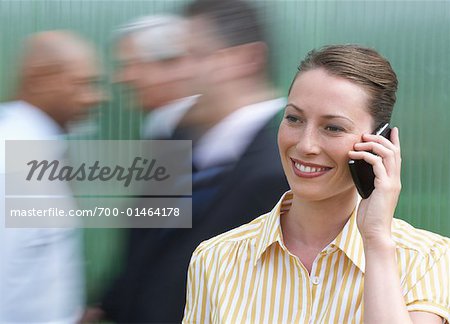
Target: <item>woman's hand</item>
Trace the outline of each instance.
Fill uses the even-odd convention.
[[[354,151],[349,152],[350,159],[362,159],[372,165],[374,170],[375,178],[374,182],[375,188],[371,195],[366,199],[362,200],[359,206],[357,218],[357,224],[365,245],[376,245],[382,243],[391,242],[391,226],[394,213],[398,200],[401,189],[401,181],[400,177],[401,169],[401,162],[400,145],[398,128],[393,128],[391,132],[391,141],[379,135],[368,134],[364,134],[362,138],[363,142],[354,144]],[[367,152],[371,150],[374,154]]]

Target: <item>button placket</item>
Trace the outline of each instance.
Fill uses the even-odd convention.
[[[315,276],[311,278],[311,282],[315,285],[318,285],[320,282],[320,278],[316,276]]]
[[[311,270],[310,278],[310,282],[314,285],[318,285],[321,281],[319,276],[320,272],[320,269],[317,269],[317,266],[321,258],[323,258],[322,254],[321,256],[320,254],[313,263]]]

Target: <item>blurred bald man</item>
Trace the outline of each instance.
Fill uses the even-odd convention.
[[[17,105],[23,107],[24,103],[31,106],[50,117],[62,130],[66,129],[69,122],[86,117],[90,108],[98,104],[103,98],[101,91],[97,87],[97,82],[99,78],[99,65],[93,47],[79,36],[67,31],[50,31],[37,34],[29,38],[25,45],[23,58],[20,72],[17,99],[22,102]],[[6,105],[11,106],[11,102]]]
[[[44,228],[4,228],[5,206],[5,171],[4,167],[5,159],[4,140],[45,140],[58,139],[65,134],[70,122],[86,117],[90,109],[101,101],[103,96],[96,86],[99,75],[98,64],[93,47],[87,42],[75,34],[67,31],[49,31],[33,35],[26,41],[19,74],[19,81],[16,94],[16,101],[0,104],[0,214],[1,218],[0,237],[0,323],[76,323],[80,317],[84,303],[84,288],[79,231],[72,229]]]

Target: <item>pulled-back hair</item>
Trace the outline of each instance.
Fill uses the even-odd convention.
[[[376,125],[390,121],[393,109],[396,99],[396,92],[398,84],[396,75],[388,61],[375,50],[357,45],[331,45],[309,52],[298,68],[298,71],[291,85],[290,92],[295,81],[299,74],[313,69],[322,68],[331,75],[343,78],[363,87],[367,92],[370,98],[368,105],[369,112],[373,118]]]

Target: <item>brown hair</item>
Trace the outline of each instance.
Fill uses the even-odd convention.
[[[252,5],[248,1],[242,0],[195,0],[188,5],[185,10],[186,17],[205,16],[212,23],[218,36],[222,37],[227,46],[236,46],[256,42],[266,42],[266,35],[261,21],[259,15],[258,8]]]
[[[309,52],[298,68],[298,71],[291,85],[290,92],[295,81],[299,74],[306,71],[318,68],[322,68],[332,75],[344,78],[361,86],[365,89],[370,97],[368,106],[369,112],[373,118],[376,126],[382,123],[389,122],[396,99],[396,92],[398,84],[396,75],[388,61],[377,52],[375,50],[357,45],[331,45]]]

